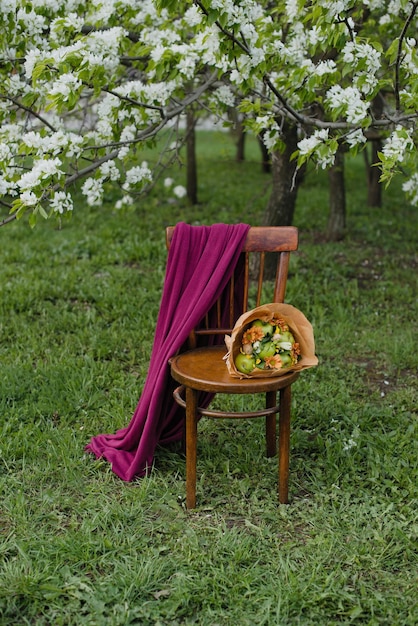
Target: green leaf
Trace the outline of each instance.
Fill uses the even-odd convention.
[[[29,222],[30,227],[33,228],[36,226],[37,221],[37,217],[35,213],[33,211],[29,216],[28,220]]]
[[[155,3],[158,10],[161,11],[162,9],[166,9],[171,12],[175,12],[174,11],[178,5],[178,2],[175,0],[155,0]]]
[[[217,10],[209,9],[207,16],[207,22],[209,26],[213,25],[219,18],[220,15],[218,11]]]

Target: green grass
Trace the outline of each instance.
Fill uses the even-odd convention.
[[[70,223],[40,223],[33,231],[21,222],[0,229],[0,487],[0,624],[125,626],[129,624],[222,626],[363,624],[413,626],[417,613],[417,453],[416,328],[417,212],[405,204],[398,186],[387,190],[383,209],[367,208],[362,160],[350,161],[347,168],[348,230],[345,242],[325,243],[321,234],[326,228],[328,191],[325,173],[310,172],[299,197],[294,223],[300,228],[300,250],[292,257],[287,300],[305,312],[314,325],[319,366],[303,373],[294,386],[290,506],[276,505],[277,460],[264,458],[263,422],[202,422],[199,428],[198,509],[188,513],[184,507],[184,459],[176,450],[158,449],[152,476],[127,485],[114,476],[107,463],[84,454],[84,445],[98,432],[113,432],[129,423],[146,376],[165,268],[164,227],[182,220],[200,224],[221,221],[259,223],[269,190],[269,177],[262,174],[257,146],[251,142],[246,163],[234,163],[232,143],[226,134],[199,134],[200,205],[172,201],[161,184],[132,213],[120,214],[113,210],[111,195],[104,209],[93,210],[81,204]],[[184,170],[172,170],[177,183],[183,183]]]

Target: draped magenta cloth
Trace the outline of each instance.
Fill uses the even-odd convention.
[[[111,463],[113,472],[125,481],[131,481],[137,476],[144,476],[152,466],[156,446],[180,440],[183,434],[184,412],[175,402],[172,396],[174,385],[170,374],[169,359],[184,345],[191,330],[196,327],[222,293],[235,269],[249,228],[246,224],[229,225],[217,224],[210,226],[191,226],[180,222],[175,228],[168,256],[165,280],[148,372],[141,396],[129,425],[113,434],[100,434],[92,438],[86,449],[98,457],[103,457]]]

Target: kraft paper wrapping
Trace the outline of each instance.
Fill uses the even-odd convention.
[[[315,345],[312,325],[301,311],[291,305],[282,303],[273,303],[260,306],[241,315],[238,319],[230,336],[226,334],[225,341],[228,351],[225,357],[226,365],[231,376],[239,378],[272,377],[278,376],[312,367],[318,365],[318,359],[315,354]],[[240,350],[243,332],[250,326],[252,322],[259,319],[268,323],[274,316],[282,318],[288,325],[295,339],[299,344],[301,357],[297,364],[281,369],[255,369],[249,374],[242,373],[237,370],[234,363],[236,357]]]

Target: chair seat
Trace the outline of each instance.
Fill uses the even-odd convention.
[[[175,380],[183,385],[200,391],[235,394],[258,393],[277,391],[290,385],[298,378],[300,372],[292,372],[278,376],[262,378],[246,378],[240,379],[232,377],[229,373],[224,359],[226,352],[226,346],[220,346],[206,347],[194,349],[180,354],[171,359],[171,375]]]

